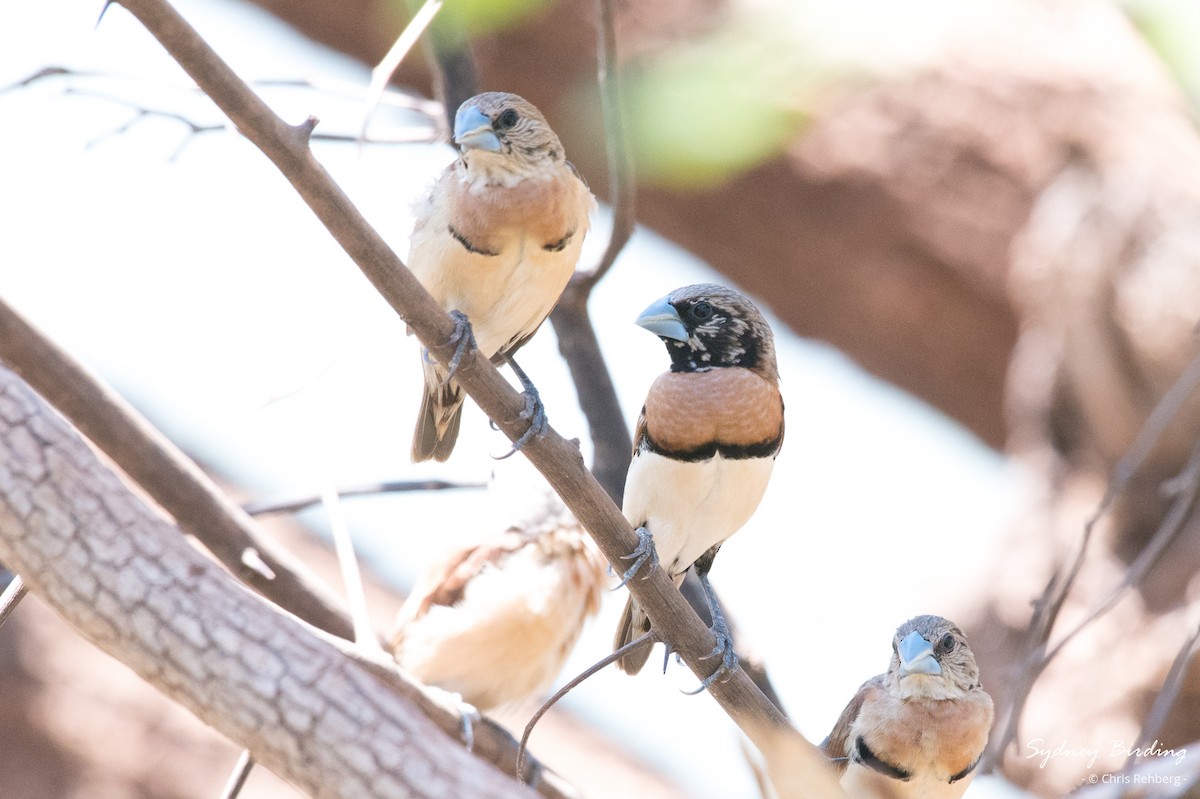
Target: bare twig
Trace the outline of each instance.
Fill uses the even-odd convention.
[[[1139,584],[1146,574],[1158,561],[1166,549],[1175,539],[1194,510],[1197,498],[1200,494],[1200,441],[1198,441],[1188,462],[1179,476],[1173,479],[1180,489],[1158,529],[1123,573],[1122,578],[1088,614],[1065,634],[1060,639],[1044,656],[1047,662],[1055,658],[1076,635],[1113,607],[1129,589]]]
[[[589,667],[566,683],[540,706],[527,723],[519,743],[516,770],[516,774],[521,775],[523,762],[527,749],[527,744],[534,728],[547,711],[570,692],[599,671],[628,654],[643,647],[649,647],[658,641],[657,632],[650,630],[633,640],[625,644]]]
[[[1137,759],[1132,750],[1148,750],[1161,730],[1180,692],[1188,672],[1188,668],[1200,637],[1200,622],[1195,627],[1178,651],[1142,727],[1137,744],[1131,751],[1122,769],[1122,773],[1128,773],[1136,763]]]
[[[600,349],[588,311],[588,301],[595,286],[611,267],[632,234],[636,219],[635,201],[636,191],[621,92],[621,82],[617,76],[615,13],[610,0],[597,0],[597,73],[605,125],[610,199],[613,207],[612,231],[605,252],[595,268],[575,273],[550,318],[558,339],[560,352],[568,364],[581,408],[587,420],[594,451],[592,469],[600,483],[617,504],[622,501],[625,477],[632,455],[632,440],[618,401],[610,372]]]
[[[573,282],[586,285],[587,292],[607,273],[633,233],[636,219],[636,186],[633,161],[626,128],[621,83],[615,74],[619,68],[616,46],[615,13],[611,0],[597,0],[598,78],[606,139],[610,201],[613,207],[613,222],[609,243],[599,263],[592,271],[575,275]]]
[[[425,290],[314,159],[307,147],[306,137],[273,114],[164,0],[122,0],[122,5],[132,12],[237,126],[241,132],[270,158],[363,272],[436,359],[448,362],[454,356],[453,321]],[[576,446],[549,428],[524,445],[522,452],[544,476],[591,535],[610,562],[617,562],[637,545],[636,536],[626,520],[585,467]],[[716,645],[713,637],[660,568],[644,579],[632,582],[630,588],[656,628],[701,680],[717,666],[706,658]],[[523,398],[479,351],[471,351],[460,362],[456,380],[510,440],[518,440],[528,429]],[[770,743],[765,737],[772,730],[792,730],[786,719],[739,669],[726,680],[713,684],[708,692],[757,745]],[[832,772],[826,770],[815,747],[808,745],[799,756],[814,764],[812,796],[842,796]]]
[[[177,122],[186,129],[187,135],[168,159],[176,161],[187,145],[197,137],[205,134],[227,132],[229,127],[226,121],[199,122],[180,112],[148,107],[131,99],[76,86],[68,85],[63,94],[92,98],[128,108],[134,113],[126,122],[90,140],[86,145],[91,148],[108,139],[127,133],[141,121],[158,118]],[[439,128],[432,126],[406,126],[392,129],[390,135],[369,137],[362,133],[313,132],[312,141],[382,145],[403,145],[433,142],[439,138]],[[441,104],[394,92],[389,92],[372,98],[372,110],[386,100],[389,106],[410,109],[435,120],[441,119]],[[280,79],[256,81],[254,85],[269,87],[304,87],[332,94],[359,99],[363,97],[363,93],[332,82],[316,83],[306,80]],[[42,69],[23,79],[0,89],[0,93],[26,87],[45,79],[59,77],[117,77],[91,72],[78,72],[67,68],[54,66]],[[185,87],[197,91],[196,87]]]
[[[0,627],[5,623],[27,593],[27,588],[20,575],[14,575],[8,585],[0,596]]]
[[[1183,406],[1200,386],[1200,356],[1196,356],[1152,410],[1132,444],[1119,460],[1099,505],[1087,522],[1067,571],[1056,570],[1035,605],[1019,670],[1011,682],[1001,732],[990,740],[980,770],[990,770],[999,764],[1007,747],[1016,739],[1023,710],[1036,680],[1069,641],[1111,608],[1124,592],[1142,579],[1177,533],[1194,505],[1197,489],[1196,469],[1200,469],[1200,443],[1176,482],[1182,487],[1161,525],[1122,579],[1090,613],[1051,647],[1049,642],[1060,613],[1086,558],[1095,527],[1122,494]]]
[[[350,638],[353,630],[348,616],[324,586],[284,549],[260,533],[255,523],[214,484],[191,460],[126,402],[0,299],[0,359],[27,381],[132,478],[190,534],[197,538],[243,582],[309,623],[339,637]],[[269,568],[272,578],[242,561],[244,552],[253,549]]]
[[[243,750],[221,794],[221,799],[237,799],[241,792],[255,764],[252,756],[249,750]]]
[[[326,512],[331,532],[354,627],[354,644],[369,655],[385,659],[390,656],[383,647],[370,619],[365,590],[351,534],[343,512],[340,498],[331,485],[322,495],[322,504]]]
[[[429,491],[486,489],[486,482],[458,482],[443,480],[430,479],[428,480],[403,480],[387,481],[339,489],[337,493],[340,498],[371,496],[389,493],[419,492]],[[244,503],[241,508],[252,517],[282,513],[296,513],[322,503],[322,495],[310,495],[304,497],[271,501],[261,500]]]
[[[368,125],[392,77],[406,56],[433,20],[442,6],[442,0],[426,0],[398,37],[383,59],[372,70],[370,83],[367,91],[366,108],[359,136],[365,142]]]

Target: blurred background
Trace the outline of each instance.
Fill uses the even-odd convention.
[[[740,285],[770,313],[779,341],[789,434],[769,492],[754,520],[722,549],[712,579],[801,733],[820,742],[861,681],[885,669],[894,627],[920,612],[944,615],[965,628],[999,709],[1018,680],[1033,601],[1076,546],[1116,467],[1158,402],[1200,352],[1200,143],[1194,123],[1200,80],[1200,7],[1189,1],[806,2],[802,0],[674,0],[616,3],[620,65],[638,181],[638,233],[592,297],[591,313],[629,423],[666,359],[661,345],[631,322],[645,305],[681,284],[714,280]],[[146,32],[121,7],[74,1],[6,6],[0,46],[0,293],[125,395],[243,500],[313,495],[325,485],[433,478],[482,484],[523,464],[493,461],[508,445],[470,402],[459,447],[446,465],[409,465],[407,445],[419,398],[419,352],[402,325],[263,156],[235,133]],[[1190,392],[1101,524],[1052,642],[1110,594],[1135,562],[1144,573],[1040,675],[999,773],[977,780],[966,796],[1060,796],[1123,763],[1180,647],[1200,618],[1194,465],[1200,401]],[[0,797],[200,797],[218,792],[238,751],[75,635],[31,596],[0,636]],[[533,736],[532,751],[591,796],[756,797],[734,727],[709,697],[680,695],[695,679],[675,665],[630,678],[608,669],[574,692]],[[318,134],[356,136],[369,74],[413,12],[400,0],[180,1],[176,7],[289,123],[319,116]],[[596,81],[594,4],[580,0],[448,0],[442,22],[465,36],[483,88],[517,92],[541,107],[598,197],[606,199],[605,146]],[[504,526],[507,497],[478,488],[353,499],[345,507],[372,580],[371,609],[383,629],[422,566],[452,545]],[[313,152],[403,258],[413,205],[454,156],[429,116],[389,105],[375,115],[366,145],[316,139]],[[559,432],[591,442],[549,324],[522,357]],[[320,510],[273,522],[271,529],[340,590]],[[1200,738],[1200,670],[1190,668],[1156,741],[1179,750]],[[576,649],[562,680],[606,654],[623,596],[612,594]],[[418,49],[404,64],[394,84],[428,98],[430,73]],[[297,795],[258,768],[244,797]],[[609,210],[603,206],[582,260],[594,264],[607,239]],[[1173,504],[1184,511],[1170,538],[1158,533]],[[518,731],[533,709],[517,708],[500,719]],[[27,81],[46,66],[68,71]]]

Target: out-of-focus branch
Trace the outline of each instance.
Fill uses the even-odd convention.
[[[594,452],[592,469],[601,484],[618,505],[622,500],[625,477],[632,455],[632,440],[617,398],[611,374],[599,346],[588,311],[588,303],[593,288],[611,267],[632,234],[636,217],[633,163],[626,130],[620,80],[616,77],[617,63],[614,10],[610,0],[597,0],[597,76],[601,97],[606,139],[610,199],[613,209],[612,233],[600,261],[591,271],[580,271],[572,278],[551,317],[561,353],[568,364],[581,408],[588,422]]]
[[[15,575],[8,585],[0,595],[0,627],[5,623],[27,593],[27,587],[19,575]]]
[[[256,96],[164,0],[121,0],[121,5],[131,11],[250,140],[269,157],[381,294],[436,359],[447,362],[454,356],[453,321],[429,295],[313,157],[306,143],[315,119],[294,127],[284,123]],[[638,544],[634,531],[582,462],[577,446],[550,428],[524,445],[522,451],[539,470],[587,530],[610,562],[617,563]],[[716,641],[660,568],[631,583],[630,589],[655,626],[697,677],[705,677],[719,665],[708,659]],[[511,441],[527,431],[524,399],[479,351],[470,351],[461,362],[455,379]],[[757,746],[768,745],[767,732],[792,729],[785,718],[739,668],[725,681],[712,684],[709,693]],[[799,756],[812,770],[811,797],[843,795],[817,749],[806,743]]]
[[[30,384],[138,484],[191,535],[204,544],[238,578],[285,609],[326,632],[349,639],[353,633],[348,615],[331,593],[283,548],[278,546],[185,455],[126,402],[0,299],[0,359]],[[269,569],[251,568],[244,557],[251,550]]]
[[[1172,421],[1200,385],[1200,357],[1196,357],[1187,367],[1150,413],[1134,441],[1118,462],[1100,504],[1086,524],[1069,567],[1057,570],[1037,600],[1025,640],[1025,649],[1020,668],[1008,688],[1008,698],[1002,706],[1000,733],[991,737],[980,770],[991,770],[1002,761],[1004,752],[1017,737],[1022,713],[1036,680],[1074,637],[1113,607],[1129,588],[1136,586],[1153,566],[1194,510],[1200,490],[1200,441],[1196,446],[1186,466],[1173,482],[1176,496],[1161,524],[1137,558],[1126,570],[1120,582],[1078,623],[1051,645],[1050,640],[1059,616],[1085,560],[1095,527],[1125,490]]]
[[[367,496],[390,493],[475,489],[484,489],[488,485],[483,482],[456,482],[432,480],[388,481],[340,489],[336,492],[340,498]],[[277,500],[264,500],[244,503],[242,509],[251,516],[259,516],[282,513],[297,513],[322,503],[321,495],[311,495],[305,497]]]
[[[1166,721],[1171,709],[1179,695],[1200,636],[1200,624],[1197,624],[1178,651],[1142,727],[1136,746],[1132,749],[1123,768],[1123,773],[1129,773],[1136,764],[1137,760],[1132,750],[1149,750]]]
[[[597,30],[598,85],[600,92],[605,135],[610,201],[613,208],[613,223],[609,242],[600,261],[593,270],[576,275],[572,283],[581,284],[589,291],[607,273],[632,235],[636,221],[636,185],[633,160],[626,127],[621,81],[615,73],[619,70],[615,30],[615,12],[611,0],[596,0],[598,21]]]

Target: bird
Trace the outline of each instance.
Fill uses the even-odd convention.
[[[459,430],[464,394],[452,375],[470,342],[495,363],[510,362],[526,388],[527,413],[532,419],[540,405],[532,385],[510,358],[535,332],[553,309],[575,270],[596,203],[590,190],[570,163],[556,134],[536,107],[514,93],[486,92],[466,100],[456,112],[453,136],[461,154],[436,180],[428,197],[417,205],[408,261],[409,268],[421,284],[455,320],[456,355],[448,365],[434,362],[427,351],[423,353],[424,391],[411,451],[412,462],[445,461],[453,451]]]
[[[423,683],[460,696],[462,701],[480,711],[487,711],[544,695],[580,636],[586,620],[598,613],[607,582],[607,562],[572,514],[559,501],[498,533],[454,550],[426,570],[399,611],[388,642],[397,665]]]
[[[962,631],[950,621],[936,615],[920,615],[903,623],[893,637],[893,652],[888,671],[865,682],[841,714],[822,747],[843,773],[840,782],[850,796],[906,799],[959,799],[970,783],[987,742],[993,719],[993,701],[981,686],[978,665]]]
[[[772,330],[760,311],[743,293],[725,286],[707,283],[682,287],[649,305],[635,322],[665,342],[671,368],[652,383],[636,424],[633,455],[624,488],[623,513],[638,534],[638,547],[626,558],[634,561],[621,580],[625,584],[647,561],[661,564],[678,587],[693,566],[708,600],[721,665],[700,687],[737,666],[730,634],[707,576],[721,544],[749,520],[763,497],[784,437],[784,411]],[[650,622],[632,595],[628,600],[614,637],[615,652],[650,630]],[[650,654],[648,645],[622,654],[617,666],[630,675],[639,672]]]

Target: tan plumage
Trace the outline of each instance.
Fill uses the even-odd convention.
[[[784,420],[772,331],[758,309],[741,292],[711,283],[680,288],[648,308],[637,322],[662,338],[672,359],[671,370],[658,377],[650,389],[636,428],[633,460],[626,481],[623,510],[632,525],[645,528],[651,536],[663,567],[678,585],[694,563],[703,578],[722,543],[746,523],[763,497],[783,437]],[[619,648],[650,628],[646,616],[630,597],[615,635],[614,648]],[[648,647],[623,656],[617,663],[627,673],[637,673],[649,657]]]
[[[552,683],[577,640],[587,618],[598,612],[607,574],[607,564],[581,526],[560,503],[551,512],[474,545],[456,550],[424,574],[399,612],[390,644],[398,664],[420,681],[461,695],[463,700],[483,711],[542,695]]]
[[[521,97],[508,93],[488,92],[465,101],[456,116],[455,137],[462,154],[437,180],[428,199],[417,209],[408,265],[420,282],[447,311],[456,310],[468,316],[478,348],[496,362],[513,353],[530,338],[552,310],[575,269],[596,201],[566,159],[560,142],[540,112]],[[456,442],[463,399],[462,390],[448,378],[448,368],[424,358],[425,389],[412,447],[412,461],[448,459]]]
[[[893,641],[893,654],[888,671],[865,682],[840,716],[822,747],[844,773],[840,782],[850,796],[866,799],[959,799],[971,781],[986,743],[993,718],[993,702],[979,684],[979,670],[962,631],[944,618],[928,615],[915,617],[899,627]]]

